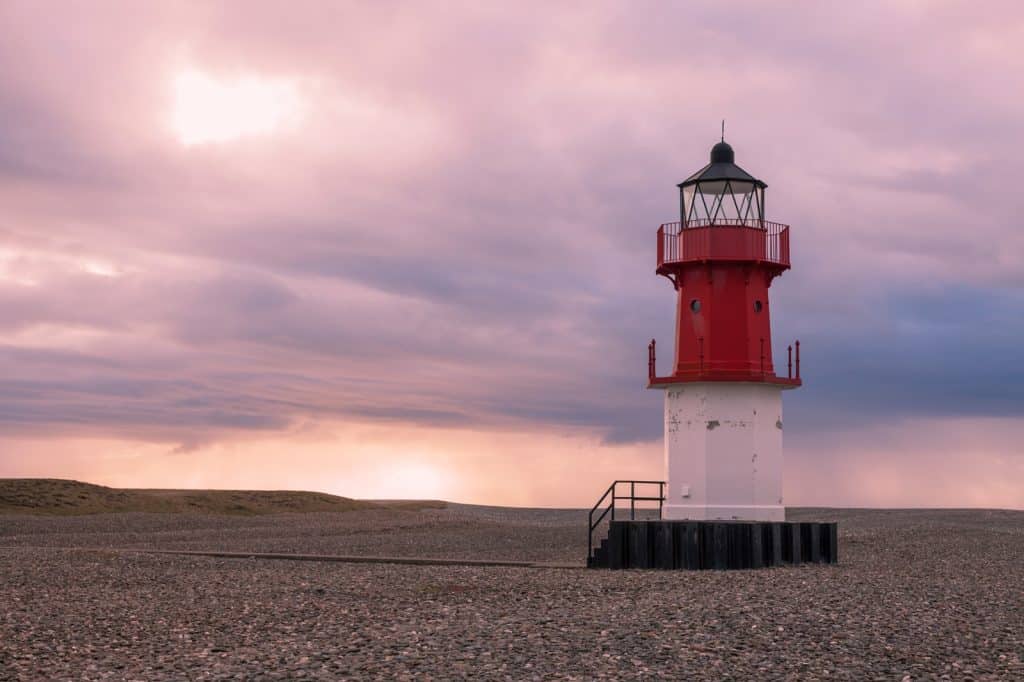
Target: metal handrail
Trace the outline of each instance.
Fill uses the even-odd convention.
[[[689,229],[712,226],[741,227],[748,227],[768,230],[773,228],[779,230],[790,226],[789,225],[773,221],[758,219],[748,219],[717,218],[713,219],[691,219],[686,221],[685,224],[678,221],[665,223],[661,226],[667,228],[670,234],[673,229],[677,235],[680,229]]]
[[[701,219],[688,221],[685,225],[679,222],[662,223],[657,232],[657,263],[659,268],[668,263],[722,259],[750,260],[790,265],[789,225],[771,221],[750,219]],[[727,228],[723,233],[716,233],[714,228]],[[733,234],[728,235],[728,228],[733,229]]]
[[[630,500],[630,520],[635,519],[635,501],[658,501],[658,516],[661,518],[665,497],[664,493],[665,481],[641,480],[614,480],[590,511],[588,517],[588,549],[587,556],[589,561],[593,553],[593,533],[607,515],[611,515],[610,521],[615,521],[615,501],[620,500]],[[657,497],[636,495],[636,487],[638,485],[659,485],[659,492]],[[630,495],[617,495],[617,485],[625,483],[630,483]],[[610,495],[610,499],[608,505],[601,513],[595,522],[594,515]]]

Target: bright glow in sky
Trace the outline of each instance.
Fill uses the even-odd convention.
[[[219,79],[199,70],[191,69],[179,73],[174,80],[174,108],[172,116],[172,127],[180,142],[186,145],[225,142],[248,136],[267,135],[297,124],[301,107],[297,86],[289,81],[250,75],[229,79]]]

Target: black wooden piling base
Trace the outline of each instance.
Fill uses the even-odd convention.
[[[603,539],[588,562],[588,567],[618,569],[636,568],[671,569],[745,569],[805,563],[838,563],[837,523],[809,522],[794,523],[745,521],[626,520],[610,522],[608,537]]]

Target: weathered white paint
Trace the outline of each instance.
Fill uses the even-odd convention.
[[[785,521],[782,493],[783,456],[781,386],[768,384],[727,382],[665,384],[665,461],[666,499],[662,518],[706,520],[725,519]]]

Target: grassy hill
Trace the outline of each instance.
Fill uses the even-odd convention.
[[[25,514],[70,515],[122,512],[195,513],[250,515],[290,512],[338,512],[362,509],[386,508],[415,509],[444,507],[446,503],[434,501],[414,501],[380,504],[321,493],[300,491],[182,490],[158,489],[120,489],[61,479],[0,479],[0,514]]]

